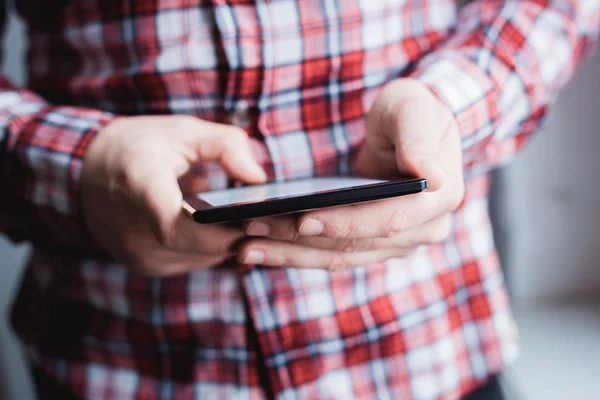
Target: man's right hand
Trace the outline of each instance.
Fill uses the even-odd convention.
[[[262,183],[266,179],[264,171],[254,160],[246,134],[240,128],[208,122],[189,116],[144,116],[118,119],[106,126],[92,142],[85,156],[81,179],[83,212],[91,234],[107,252],[135,272],[148,276],[168,276],[211,267],[236,254],[233,248],[244,235],[244,230],[222,225],[200,225],[184,214],[182,207],[183,198],[178,181],[192,165],[202,160],[219,162],[230,176],[250,184]]]

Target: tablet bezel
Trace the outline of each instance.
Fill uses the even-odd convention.
[[[195,195],[185,197],[184,208],[193,218],[198,223],[207,224],[236,222],[256,218],[307,211],[322,208],[353,204],[419,193],[427,189],[427,180],[423,178],[414,178],[410,177],[384,181],[380,183],[371,183],[363,185],[323,191],[304,195],[275,197],[264,201],[238,203],[224,206],[213,206]],[[308,179],[317,179],[321,177],[307,178]]]

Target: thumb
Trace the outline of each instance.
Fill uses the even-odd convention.
[[[436,154],[435,146],[429,146],[421,143],[413,145],[405,144],[397,144],[396,151],[396,162],[399,170],[403,172],[408,173],[417,177],[428,179],[428,191],[438,191],[444,184],[445,174],[438,161],[442,154]]]
[[[203,127],[199,134],[195,131],[194,140],[194,145],[199,159],[205,161],[210,161],[219,162],[228,175],[245,183],[254,184],[263,183],[266,179],[266,173],[256,160],[253,154],[247,134],[241,129],[236,127],[215,123],[202,121]]]
[[[165,244],[174,236],[174,232],[175,224],[181,212],[183,197],[178,184],[176,175],[173,172],[175,168],[161,168],[155,170],[152,179],[144,179],[145,184],[137,186],[144,189],[141,189],[138,194],[140,209],[141,213],[160,243]]]

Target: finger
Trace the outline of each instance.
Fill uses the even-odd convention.
[[[396,178],[405,171],[399,171],[396,162],[395,148],[390,142],[381,143],[381,138],[374,135],[369,135],[366,139],[365,145],[361,147],[353,167],[353,172],[358,176],[379,179],[391,179]]]
[[[405,231],[396,236],[388,238],[367,238],[345,239],[335,239],[324,237],[299,237],[292,241],[297,244],[308,247],[346,252],[371,251],[375,250],[398,249],[416,247],[424,245],[431,245],[446,240],[450,233],[450,213],[442,216],[435,218],[415,228]]]
[[[247,134],[241,129],[233,126],[197,120],[198,124],[197,129],[189,132],[191,141],[197,151],[197,155],[201,160],[219,162],[228,174],[232,177],[251,184],[261,183],[266,180],[266,175],[263,169],[257,162],[253,154]]]
[[[221,224],[213,224],[207,225],[199,224],[183,213],[180,213],[173,231],[173,236],[168,238],[163,244],[170,249],[185,252],[189,252],[204,253],[212,255],[219,255],[232,252],[245,236],[245,232],[241,229]]]
[[[440,189],[444,186],[446,180],[446,176],[438,162],[439,156],[432,156],[413,147],[405,146],[406,147],[399,148],[396,153],[396,161],[401,171],[405,171],[417,177],[427,179],[429,192],[434,192]]]
[[[451,213],[446,213],[446,214],[436,217],[412,229],[402,231],[392,238],[378,240],[392,241],[396,246],[407,247],[412,247],[424,245],[431,245],[445,241],[451,233]]]
[[[130,188],[133,192],[134,206],[139,208],[137,210],[148,225],[160,243],[169,243],[176,233],[176,223],[181,214],[183,197],[178,185],[176,175],[172,169],[166,164],[164,169],[155,169],[153,176],[145,176],[141,174],[131,178]]]
[[[158,243],[173,250],[193,252],[201,252],[211,254],[220,254],[229,251],[236,241],[240,240],[244,235],[244,231],[240,229],[234,229],[225,225],[202,225],[195,222],[182,209],[183,197],[175,177],[166,171],[156,172],[153,178],[148,178],[147,182],[139,192],[135,202],[142,217],[153,233]],[[143,185],[136,184],[131,187],[138,188]]]
[[[407,119],[406,114],[399,123],[398,128],[398,132],[395,136],[395,149],[396,163],[399,170],[428,180],[428,192],[434,192],[440,189],[444,184],[446,180],[446,175],[439,162],[444,158],[441,152],[441,143],[449,125],[447,121],[434,119],[427,117],[415,118]]]
[[[238,260],[243,263],[250,264],[257,264],[276,267],[307,268],[325,269],[331,271],[335,271],[367,265],[384,261],[397,257],[407,256],[414,249],[390,249],[373,251],[349,253],[301,246],[290,242],[280,242],[267,239],[255,239],[244,244],[238,253]]]
[[[157,248],[137,255],[134,259],[128,260],[124,263],[133,271],[141,275],[151,277],[165,277],[178,275],[200,270],[211,268],[220,264],[232,257],[233,254],[224,254],[217,256],[205,254],[195,254],[172,251],[164,248]]]
[[[296,227],[297,216],[279,216],[277,217],[269,217],[252,220],[244,222],[243,227],[248,236],[273,238],[278,240],[291,241],[296,241],[301,237]]]
[[[308,212],[299,217],[296,224],[299,234],[303,236],[320,236],[343,239],[386,237],[393,237],[403,231],[416,227],[437,216],[447,212],[444,207],[443,196],[439,196],[435,193],[421,193],[416,195],[404,196],[400,198],[319,210]]]
[[[296,219],[289,217],[266,218],[249,222],[244,227],[248,236],[265,237],[277,240],[294,242],[308,246],[323,248],[355,251],[359,250],[378,249],[401,246],[410,246],[436,243],[445,239],[450,234],[451,214],[446,213],[441,216],[437,216],[413,228],[389,237],[365,237],[341,239],[327,237],[323,235],[319,236],[301,236],[296,228]]]
[[[222,254],[217,256],[202,254],[189,254],[172,252],[174,253],[165,254],[164,258],[160,258],[156,261],[153,261],[153,264],[160,268],[160,272],[164,272],[163,276],[170,276],[179,275],[201,270],[209,269],[221,264],[234,255],[235,254]],[[158,271],[158,267],[154,269]]]
[[[182,169],[179,160],[175,157],[161,160],[160,168],[146,165],[135,165],[129,173],[129,186],[136,192],[134,196],[141,209],[145,219],[160,243],[170,244],[176,234],[176,223],[181,213],[182,200],[183,196],[178,182]],[[248,137],[243,131],[235,127],[202,121],[197,119],[184,119],[192,122],[182,126],[181,131],[184,147],[195,147],[197,154],[189,159],[187,168],[199,160],[220,162],[225,170],[233,177],[249,183],[259,183],[265,181],[265,173],[253,157]]]
[[[432,192],[438,190],[446,183],[446,176],[444,169],[440,163],[443,158],[443,149],[442,142],[447,133],[455,124],[453,114],[426,88],[424,94],[418,101],[404,102],[396,122],[395,132],[390,132],[390,137],[394,143],[397,165],[400,171],[407,172],[428,179],[428,190]],[[436,118],[431,118],[433,113]]]
[[[206,192],[212,189],[210,184],[208,180],[205,176],[199,175],[192,175],[190,174],[179,180],[179,185],[180,189],[183,194],[190,194],[192,195],[198,193]]]

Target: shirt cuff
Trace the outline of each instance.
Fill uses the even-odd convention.
[[[8,175],[12,194],[15,194],[18,212],[21,221],[18,225],[24,236],[32,240],[51,243],[56,241],[71,244],[95,247],[87,229],[82,211],[80,177],[84,159],[87,149],[101,129],[116,118],[113,114],[93,109],[70,107],[47,106],[33,114],[21,113],[13,114],[6,126],[10,135],[17,139],[13,143],[8,145],[12,161]]]
[[[463,156],[465,167],[471,166],[477,162],[477,158],[482,157],[490,141],[494,139],[494,133],[500,117],[499,101],[500,97],[499,87],[490,75],[484,72],[481,67],[462,52],[454,50],[441,50],[425,58],[408,77],[419,81],[428,87],[451,111],[455,118],[462,138]]]

